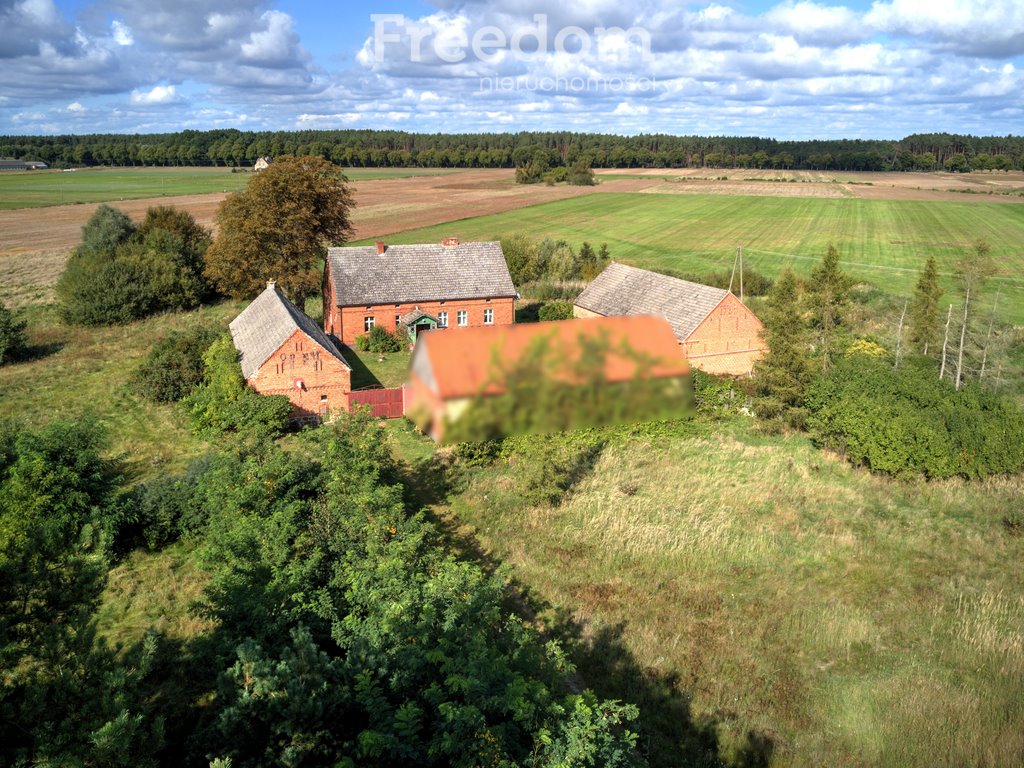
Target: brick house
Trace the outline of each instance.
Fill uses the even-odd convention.
[[[411,359],[409,380],[405,392],[406,414],[437,441],[443,439],[445,425],[457,421],[477,397],[503,394],[505,390],[505,372],[530,355],[538,342],[546,346],[556,367],[545,367],[542,377],[545,383],[574,385],[579,383],[578,367],[589,345],[599,340],[607,343],[608,354],[603,360],[603,380],[609,384],[621,384],[642,379],[677,381],[688,378],[691,366],[679,352],[671,327],[659,316],[635,316],[531,323],[500,327],[482,327],[458,330],[450,333],[427,333],[418,339]]]
[[[229,325],[235,346],[239,350],[242,372],[249,386],[262,395],[286,395],[293,405],[292,418],[296,420],[322,420],[332,412],[348,411],[351,386],[351,369],[337,347],[317,325],[282,294],[271,280],[264,291],[238,316]]]
[[[575,317],[617,316],[648,314],[664,317],[670,324],[679,343],[693,367],[714,374],[749,375],[766,348],[760,334],[763,328],[758,318],[729,291],[695,283],[613,262],[581,294],[574,303]]]
[[[374,246],[329,248],[322,284],[324,315],[324,332],[353,347],[357,336],[380,324],[392,332],[402,326],[412,339],[426,323],[410,324],[409,317],[436,319],[436,329],[509,325],[514,322],[514,303],[517,296],[499,242],[462,243],[450,237],[439,244],[389,245],[378,241]]]

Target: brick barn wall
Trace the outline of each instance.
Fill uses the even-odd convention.
[[[324,350],[301,330],[297,330],[260,368],[247,382],[253,389],[263,395],[286,395],[293,405],[293,418],[305,418],[325,415],[325,411],[338,412],[350,410],[348,395],[351,390],[351,373],[336,357]],[[303,389],[297,389],[294,382],[300,378],[304,383]]]
[[[729,294],[695,330],[683,344],[688,358],[693,366],[708,373],[716,374],[745,375],[752,371],[754,363],[762,357],[765,346],[760,334],[763,326],[756,316],[733,295]]]
[[[441,302],[437,301],[374,305],[368,309],[364,306],[341,308],[337,315],[341,319],[335,321],[334,333],[345,345],[354,346],[356,337],[364,333],[364,318],[371,316],[375,318],[375,323],[391,331],[396,330],[395,317],[404,315],[416,308],[420,309],[436,317],[441,312],[448,312],[448,328],[455,328],[457,324],[457,311],[462,310],[468,311],[468,327],[484,326],[484,311],[489,308],[494,311],[493,325],[510,325],[514,323],[514,299],[510,298],[454,300]],[[332,319],[336,315],[332,311]]]

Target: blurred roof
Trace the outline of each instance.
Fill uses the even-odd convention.
[[[608,351],[604,363],[604,379],[610,383],[630,381],[636,378],[663,378],[683,376],[689,372],[689,366],[668,323],[662,318],[652,316],[606,317],[499,326],[490,326],[429,331],[418,336],[412,363],[414,372],[426,360],[431,372],[424,378],[442,399],[469,397],[482,394],[501,394],[506,373],[528,358],[536,346],[546,345],[554,352],[546,358],[555,368],[546,372],[549,377],[568,383],[581,379],[577,366],[585,362],[585,349],[606,342]]]

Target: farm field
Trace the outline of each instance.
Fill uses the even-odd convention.
[[[169,196],[185,196],[236,191],[245,188],[251,173],[233,173],[232,169],[196,167],[174,168],[143,167],[139,168],[82,168],[71,172],[53,171],[8,172],[0,174],[0,210],[4,210],[73,204],[108,202]],[[459,172],[455,169],[358,168],[345,170],[346,175],[353,181],[444,175]]]
[[[450,537],[489,562],[505,566],[546,627],[576,648],[582,677],[598,694],[637,702],[641,709],[642,737],[654,765],[830,766],[1012,766],[1024,762],[1024,604],[1017,565],[1024,554],[1024,537],[1010,535],[1002,521],[1006,511],[1024,505],[1024,482],[1020,477],[986,482],[898,483],[851,468],[838,457],[817,451],[802,437],[758,437],[744,418],[716,425],[696,425],[691,436],[614,438],[588,459],[570,487],[554,504],[524,502],[537,461],[552,460],[546,449],[471,472],[461,491],[434,509]],[[570,456],[584,450],[565,437],[553,439]]]
[[[737,246],[743,246],[746,262],[769,275],[776,275],[787,265],[806,275],[832,242],[840,252],[844,270],[888,292],[908,295],[927,255],[935,255],[949,292],[953,289],[952,273],[955,261],[980,237],[992,245],[999,272],[992,282],[1002,292],[1001,307],[1008,320],[1024,324],[1024,206],[969,202],[750,197],[707,195],[698,196],[608,193],[582,198],[564,200],[402,233],[389,237],[395,243],[434,241],[452,235],[466,240],[489,239],[523,231],[534,237],[564,238],[577,245],[586,240],[596,245],[606,241],[614,259],[643,267],[672,269],[689,272],[731,267]]]

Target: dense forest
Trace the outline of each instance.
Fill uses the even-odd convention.
[[[347,167],[460,167],[473,168],[518,167],[538,159],[548,166],[571,166],[581,160],[595,167],[634,168],[764,168],[857,171],[1000,170],[1021,169],[1024,162],[1024,136],[980,137],[940,133],[911,135],[901,140],[845,140],[779,141],[771,138],[651,135],[625,136],[560,132],[532,132],[481,134],[419,134],[396,131],[362,130],[247,132],[232,129],[139,135],[114,134],[0,137],[0,157],[43,161],[57,167],[104,165],[191,166],[250,167],[260,156],[316,155]]]

